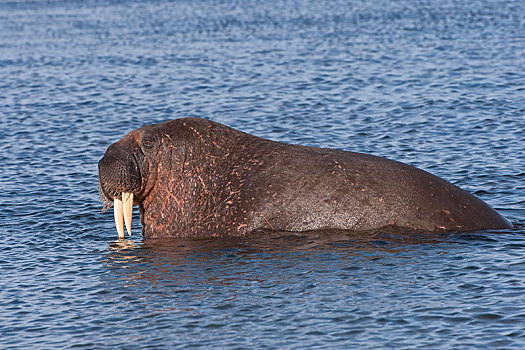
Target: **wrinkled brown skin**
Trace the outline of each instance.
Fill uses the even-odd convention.
[[[147,126],[133,131],[119,141],[109,147],[99,164],[99,177],[101,192],[110,200],[122,191],[133,192],[140,211],[144,237],[164,237],[175,236],[200,237],[244,235],[257,230],[300,231],[330,229],[364,231],[387,227],[399,227],[420,231],[471,231],[485,229],[512,229],[511,223],[478,198],[442,179],[409,165],[379,157],[346,151],[286,144],[253,136],[212,121],[195,118],[185,118]]]

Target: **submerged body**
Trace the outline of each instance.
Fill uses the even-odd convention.
[[[139,204],[143,234],[147,237],[188,236],[204,237],[230,235],[242,235],[258,230],[299,231],[330,229],[365,231],[391,226],[426,231],[465,231],[512,228],[511,223],[478,198],[438,177],[406,164],[375,156],[338,150],[286,144],[253,136],[212,121],[195,118],[183,118],[137,129],[109,147],[99,165],[99,179],[101,195],[109,201],[115,200],[117,228],[122,220],[119,210],[130,217],[131,204]],[[124,192],[124,209],[119,209],[121,197]],[[119,235],[124,235],[121,226]]]

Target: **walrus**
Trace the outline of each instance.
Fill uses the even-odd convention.
[[[208,237],[237,236],[265,230],[298,232],[332,229],[364,232],[389,227],[428,232],[465,231],[512,228],[512,224],[488,205],[471,194],[440,178],[410,165],[381,157],[347,151],[282,143],[254,136],[212,121],[198,118],[182,118],[140,128],[131,132],[119,141],[109,146],[99,164],[99,190],[106,208],[114,203],[115,221],[119,237],[124,238],[124,223],[130,235],[133,204],[139,205],[143,237]]]

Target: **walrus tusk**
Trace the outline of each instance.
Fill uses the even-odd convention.
[[[133,193],[124,192],[122,193],[123,205],[123,213],[126,229],[129,235],[131,236],[131,225],[132,221],[133,203]]]
[[[117,230],[119,239],[123,239],[124,237],[124,230],[123,209],[123,201],[115,197],[114,200],[114,217]]]

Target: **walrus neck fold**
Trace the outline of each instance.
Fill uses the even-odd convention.
[[[199,236],[204,237],[245,234],[253,227],[247,225],[248,217],[253,214],[255,198],[244,190],[250,177],[261,169],[262,159],[267,156],[266,140],[227,127],[219,124],[198,119],[183,119],[161,124],[169,137],[163,139],[164,144],[158,159],[158,176],[154,187],[142,203],[143,231],[145,236],[156,237],[161,232],[163,236]]]

